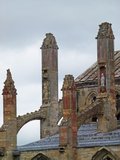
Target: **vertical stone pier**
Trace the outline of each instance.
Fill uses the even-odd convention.
[[[68,159],[71,160],[75,160],[77,155],[76,151],[77,141],[77,117],[76,100],[76,87],[74,81],[74,77],[71,75],[66,75],[64,79],[63,88],[62,86],[63,96],[63,118],[60,125],[60,149],[66,149],[68,155]]]
[[[105,22],[100,25],[99,24],[99,29],[97,37],[96,36],[97,42],[97,53],[98,71],[98,98],[102,98],[103,102],[104,102],[104,106],[103,111],[104,109],[104,113],[103,115],[98,117],[98,130],[105,132],[115,129],[117,127],[116,112],[115,87],[115,82],[114,71],[115,73],[114,64],[114,37],[111,25],[110,23]]]
[[[42,107],[47,110],[47,119],[43,120],[41,120],[40,129],[41,127],[41,138],[43,138],[47,136],[50,136],[56,133],[57,133],[58,129],[57,125],[58,117],[58,48],[56,40],[52,33],[47,33],[45,39],[44,39],[41,47],[42,53]]]

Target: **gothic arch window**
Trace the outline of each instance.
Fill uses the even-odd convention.
[[[49,160],[51,159],[46,156],[40,153],[40,154],[37,155],[30,160]]]
[[[86,105],[88,106],[95,102],[97,98],[96,99],[97,95],[96,91],[93,91],[89,93],[86,99]],[[93,117],[92,117],[90,121],[95,122],[97,122],[98,118],[95,116]]]
[[[94,91],[93,91],[89,93],[86,100],[86,105],[89,105],[95,102],[96,101],[97,93]]]
[[[101,148],[99,151],[98,150],[92,158],[92,160],[119,160],[119,157],[114,153],[110,150],[105,147]]]
[[[4,148],[0,148],[0,160],[2,160],[4,156]]]
[[[117,120],[119,120],[120,122],[120,113],[118,113],[117,116]]]
[[[101,160],[114,160],[108,156],[106,158],[106,156]]]

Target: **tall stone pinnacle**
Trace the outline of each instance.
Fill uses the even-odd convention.
[[[41,49],[46,49],[51,48],[58,49],[57,43],[55,38],[52,33],[46,33],[46,36],[43,42]]]
[[[75,87],[74,81],[74,77],[71,75],[65,75],[63,86],[62,90],[63,89],[71,89]]]
[[[100,26],[99,24],[99,29],[98,34],[96,38],[96,39],[100,39],[107,38],[114,39],[114,37],[112,29],[111,24],[107,22],[102,23]]]
[[[14,85],[14,80],[13,82],[12,76],[9,68],[7,71],[7,77],[4,83],[5,84],[3,90],[3,95],[6,94],[17,94],[16,91],[16,89]]]

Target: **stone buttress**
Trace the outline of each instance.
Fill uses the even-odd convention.
[[[103,23],[99,26],[99,30],[96,40],[97,38],[97,46],[98,72],[98,98],[100,98],[104,101],[104,105],[103,108],[104,112],[103,116],[99,116],[98,121],[98,129],[101,131],[106,132],[115,129],[117,124],[116,117],[115,118],[116,113],[116,109],[115,92],[115,82],[114,71],[115,73],[114,64],[114,37],[112,29],[110,24],[106,22],[104,23]]]
[[[42,51],[42,107],[46,109],[47,111],[47,119],[42,121],[41,119],[41,127],[40,125],[41,131],[41,138],[55,134],[58,130],[57,126],[58,116],[58,47],[55,38],[52,33],[47,33],[42,45],[41,49]]]
[[[0,129],[0,147],[4,148],[5,160],[11,160],[13,155],[12,154],[13,149],[17,148],[16,147],[17,139],[17,131],[16,114],[16,94],[17,96],[16,90],[14,84],[14,82],[12,78],[10,70],[8,68],[7,73],[7,77],[4,83],[5,84],[3,90],[3,120],[3,124],[1,128]]]
[[[66,149],[68,153],[69,160],[76,159],[76,155],[77,137],[77,117],[76,100],[76,88],[74,80],[74,77],[71,75],[66,75],[64,79],[63,88],[62,86],[63,96],[63,115],[59,128],[60,139],[59,137],[60,143],[60,152],[66,148]]]

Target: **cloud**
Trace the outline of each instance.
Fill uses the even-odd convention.
[[[116,15],[119,15],[119,1],[113,2],[113,0],[107,1],[109,0],[103,1],[93,0],[92,2],[87,0],[83,1],[82,0],[74,2],[74,1],[69,2],[68,0],[64,1],[51,1],[43,0],[39,1],[35,0],[34,2],[31,0],[21,1],[17,2],[13,0],[9,1],[10,0],[6,0],[1,2],[0,11],[1,12],[0,17],[1,22],[0,29],[1,33],[0,40],[0,45],[5,45],[9,47],[16,48],[14,47],[20,48],[25,45],[34,43],[34,42],[39,40],[39,39],[44,33],[49,32],[54,32],[57,37],[61,37],[64,42],[70,47],[72,43],[75,45],[77,41],[82,42],[89,37],[96,33],[97,25],[103,21],[109,21],[116,25],[118,20]],[[104,4],[104,9],[103,7]],[[74,42],[73,40],[74,37]]]
[[[6,71],[9,67],[10,68],[12,75],[13,80],[14,80],[18,95],[17,96],[17,100],[18,114],[24,114],[27,112],[31,112],[31,111],[39,109],[39,108],[41,104],[41,96],[42,98],[41,91],[41,52],[39,48],[40,44],[40,41],[30,46],[25,46],[27,47],[21,50],[13,49],[15,50],[9,50],[5,48],[0,50],[0,54],[1,58],[0,59],[0,69],[1,67],[0,74],[1,75],[0,82],[0,87],[1,93],[4,85],[3,82],[5,81],[6,77]],[[2,105],[2,94],[0,97],[1,103]],[[0,113],[2,114],[2,109],[1,107]]]

